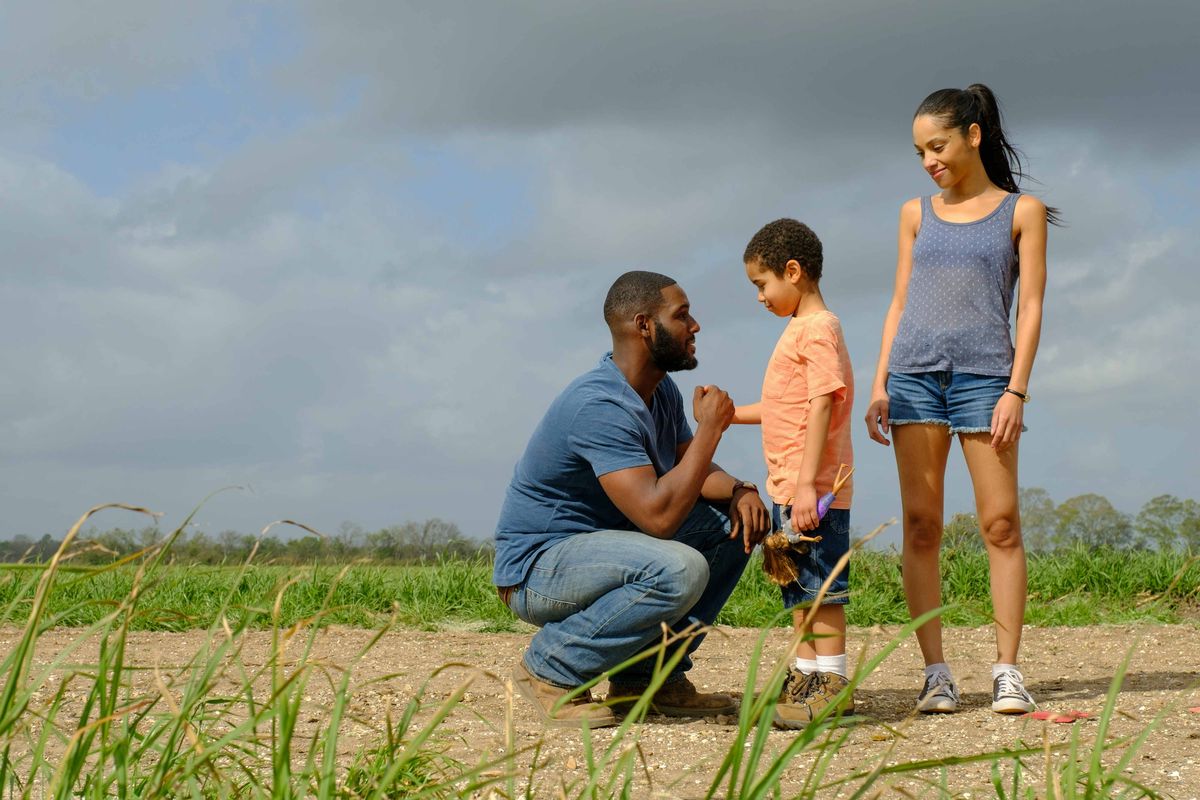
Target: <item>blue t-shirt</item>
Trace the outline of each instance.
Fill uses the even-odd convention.
[[[500,514],[495,536],[496,554],[493,581],[498,587],[522,584],[535,558],[548,546],[565,537],[602,530],[638,530],[614,505],[600,485],[599,476],[622,469],[652,465],[659,477],[674,467],[677,446],[693,438],[679,389],[668,375],[657,386],[650,408],[633,389],[608,352],[593,369],[576,379],[555,399],[540,422],[516,466]]]

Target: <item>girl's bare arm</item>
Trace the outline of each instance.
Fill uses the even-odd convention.
[[[1014,359],[1008,387],[1023,394],[1028,394],[1029,381],[1040,338],[1046,277],[1047,218],[1045,205],[1038,199],[1029,195],[1022,195],[1018,200],[1014,216],[1014,231],[1018,238],[1019,273],[1017,318]],[[992,426],[992,446],[998,450],[1003,450],[1018,441],[1023,423],[1023,400],[1007,391],[999,400],[993,413]]]
[[[886,390],[889,355],[906,302],[907,288],[912,268],[912,249],[921,221],[921,209],[919,197],[906,202],[901,208],[898,235],[898,254],[893,297],[883,325],[880,350],[871,392],[870,403],[865,417],[870,438],[885,445],[891,444],[885,435],[889,432],[888,417],[889,399]]]

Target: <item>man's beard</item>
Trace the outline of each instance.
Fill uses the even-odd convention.
[[[655,335],[650,344],[650,355],[655,366],[666,372],[671,372],[695,369],[698,364],[697,358],[688,352],[688,346],[687,341],[682,342],[672,337],[666,329],[655,319]]]

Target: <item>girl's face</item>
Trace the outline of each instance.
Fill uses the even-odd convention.
[[[746,273],[748,278],[758,291],[757,299],[768,310],[780,317],[792,316],[798,307],[802,296],[802,291],[799,285],[802,274],[797,261],[789,261],[785,267],[784,276],[778,275],[756,260],[745,264]]]
[[[944,189],[955,184],[975,169],[983,167],[979,157],[980,131],[978,124],[972,124],[966,134],[956,127],[946,127],[942,118],[929,115],[922,115],[915,118],[913,124],[913,139],[917,154],[922,160],[922,166],[940,188]]]

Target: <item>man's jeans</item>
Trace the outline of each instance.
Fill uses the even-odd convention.
[[[730,540],[728,517],[703,501],[694,508],[671,540],[662,540],[638,531],[601,531],[574,535],[552,545],[537,558],[526,581],[514,590],[508,604],[520,619],[541,626],[525,654],[525,667],[539,679],[563,687],[577,687],[662,640],[661,622],[681,631],[694,619],[710,626],[732,592],[748,561],[741,538]],[[647,658],[621,673],[622,679],[631,683],[648,682],[655,659]],[[693,664],[686,653],[667,680],[677,680]],[[703,637],[698,635],[688,646],[688,655],[697,647]]]

